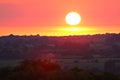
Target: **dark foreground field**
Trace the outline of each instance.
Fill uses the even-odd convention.
[[[55,36],[53,37],[35,35],[37,36],[13,36],[15,35],[4,36],[0,37],[0,80],[120,80],[120,34],[112,34],[106,33],[108,34],[103,34],[80,36],[70,36],[58,37]]]
[[[55,62],[51,62],[48,60],[29,60],[21,62],[21,64],[15,67],[11,67],[1,68],[0,71],[0,80],[120,80],[120,77],[111,73],[106,72],[100,73],[93,71],[80,69],[76,67],[66,70],[65,69],[61,69],[61,67]]]

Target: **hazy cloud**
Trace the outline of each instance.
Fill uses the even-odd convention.
[[[3,24],[4,25],[15,22],[15,21],[21,17],[22,15],[23,17],[23,12],[20,7],[20,6],[14,4],[4,3],[0,3],[0,25]]]

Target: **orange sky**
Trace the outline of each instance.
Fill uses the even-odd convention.
[[[61,36],[62,35],[77,35],[88,34],[107,33],[105,32],[114,33],[119,33],[120,31],[120,0],[77,0],[1,0],[0,3],[0,35],[7,35],[11,34],[22,35],[38,34],[43,35]],[[77,12],[81,15],[82,19],[82,22],[77,27],[75,26],[70,26],[66,24],[65,19],[66,14],[71,11],[75,11]]]

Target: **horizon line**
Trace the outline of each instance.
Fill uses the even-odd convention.
[[[120,34],[120,31],[119,33],[115,33],[107,32],[106,33],[102,33],[90,34],[77,34],[73,35],[75,34],[71,35],[46,35],[34,34],[12,34],[4,35],[0,35],[0,37],[11,36],[36,36],[45,37],[43,36],[50,37],[61,37],[74,36],[89,36],[100,35],[113,34]]]

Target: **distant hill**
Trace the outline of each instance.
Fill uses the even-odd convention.
[[[42,55],[50,53],[54,54],[61,57],[58,58],[61,58],[67,56],[80,56],[84,58],[91,58],[95,55],[100,55],[102,57],[120,57],[120,34],[114,34],[106,33],[108,34],[103,34],[89,35],[71,36],[65,36],[61,37],[53,36],[55,37],[45,36],[38,36],[40,35],[32,36],[14,36],[16,35],[2,36],[0,38],[0,60],[9,60],[15,59],[13,60],[23,59],[40,58],[41,56]]]

